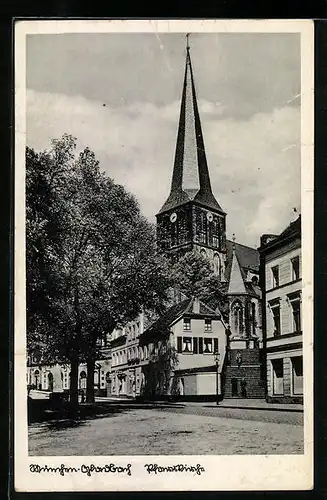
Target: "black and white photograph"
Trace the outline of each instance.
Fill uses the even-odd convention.
[[[26,21],[16,23],[15,78],[15,183],[15,450],[17,491],[153,489],[310,489],[312,485],[313,407],[312,403],[313,147],[313,27],[311,21]]]

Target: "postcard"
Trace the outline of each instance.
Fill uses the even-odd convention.
[[[66,20],[18,20],[15,25],[15,208],[14,353],[14,488],[19,492],[78,491],[185,491],[310,490],[313,486],[313,151],[314,26],[310,20]]]

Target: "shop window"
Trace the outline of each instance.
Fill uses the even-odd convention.
[[[295,357],[291,358],[292,368],[293,393],[295,395],[302,395],[303,393],[303,360],[302,356],[297,356],[299,357]]]
[[[283,368],[283,359],[272,360],[273,380],[273,394],[276,395],[283,395],[284,391],[283,384],[284,377]]]

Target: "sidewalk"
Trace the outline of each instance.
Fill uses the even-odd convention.
[[[228,408],[246,409],[255,410],[280,411],[303,412],[303,405],[299,404],[285,404],[269,403],[264,400],[258,399],[225,399],[217,404],[213,402],[203,403],[183,402],[188,405],[191,404],[201,404],[204,406]]]
[[[211,407],[217,407],[235,409],[257,410],[276,411],[303,412],[303,405],[299,404],[286,404],[268,403],[264,400],[258,399],[225,399],[217,404],[214,402],[209,402],[201,401],[197,402],[191,401],[183,401],[164,403],[166,402],[153,402],[135,403],[144,406],[155,406],[176,405],[176,407],[194,406]],[[123,404],[127,402],[133,403],[135,401],[130,398],[118,398],[112,397],[108,398],[102,397],[95,397],[96,402],[110,402],[121,403]]]

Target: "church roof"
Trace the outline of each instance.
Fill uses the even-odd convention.
[[[212,192],[199,113],[194,82],[194,80],[189,48],[187,47],[186,63],[180,111],[180,115],[176,146],[173,173],[171,185],[171,190],[168,198],[162,207],[158,214],[165,212],[190,201],[195,201],[204,206],[210,209],[224,213],[221,207],[215,198]]]
[[[259,297],[261,293],[260,291],[260,287],[252,282],[246,280],[247,271],[253,272],[254,274],[258,274],[260,262],[259,252],[254,248],[250,247],[228,240],[226,241],[227,253],[227,264],[225,272],[226,288],[226,293],[236,293],[235,278],[235,273],[232,278],[233,256],[233,243],[235,247],[235,254],[245,290],[245,292],[241,285],[242,292],[238,293],[246,293],[249,295]],[[233,286],[234,292],[229,291],[231,281],[233,281]]]
[[[260,259],[259,252],[254,248],[244,245],[235,242],[235,251],[240,265],[242,269],[258,272],[259,271]],[[229,240],[226,240],[227,254],[227,261],[231,263],[232,259],[233,247],[233,241]]]

